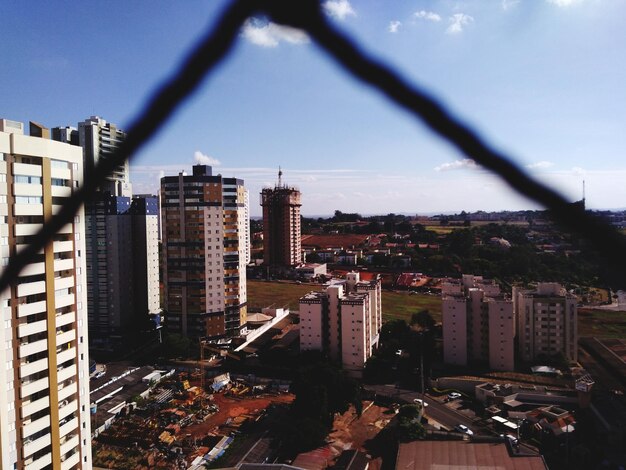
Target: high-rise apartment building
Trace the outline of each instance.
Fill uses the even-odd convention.
[[[132,198],[129,215],[131,219],[133,264],[134,305],[135,318],[133,323],[139,327],[151,316],[160,314],[161,310],[160,301],[159,272],[159,204],[157,196],[145,195],[137,195]]]
[[[125,132],[119,129],[113,124],[97,116],[93,116],[78,124],[78,129],[79,145],[83,148],[84,158],[84,169],[85,175],[93,169],[100,159],[106,159],[110,157],[115,149],[124,139],[126,135]],[[104,192],[108,191],[112,196],[132,197],[132,186],[130,180],[129,162],[125,161],[123,164],[118,166],[111,175],[107,177],[107,182],[99,189]],[[70,139],[72,135],[70,132]]]
[[[513,289],[513,299],[517,316],[518,338],[518,350],[522,360],[529,361],[542,357],[549,357],[561,354],[568,360],[577,361],[577,343],[578,339],[577,324],[577,300],[575,295],[569,293],[560,284],[544,282],[537,285],[536,289]]]
[[[350,375],[360,376],[367,360],[372,354],[378,343],[380,329],[382,324],[381,283],[380,277],[370,281],[361,281],[358,273],[348,273],[346,280],[332,280],[322,292],[312,292],[299,299],[300,327],[300,350],[315,350],[327,352],[333,360],[340,361],[344,370]]]
[[[84,212],[80,210],[72,222],[61,229],[0,296],[0,307],[2,314],[0,361],[5,365],[0,387],[0,469],[92,469],[89,409],[89,377],[87,340]],[[3,267],[7,265],[10,258],[30,242],[33,236],[73,193],[83,180],[81,148],[47,139],[50,131],[35,124],[31,125],[31,136],[23,135],[23,123],[1,119],[0,124],[0,252]]]
[[[149,316],[160,313],[158,238],[158,199],[154,197],[135,197],[113,196],[107,192],[98,192],[94,199],[86,203],[86,250],[90,338],[92,350],[111,351],[125,350],[136,342],[138,331],[148,329]]]
[[[194,165],[192,175],[167,176],[161,179],[161,209],[166,318],[168,329],[190,337],[215,338],[238,335],[246,320],[247,303],[246,280],[246,265],[250,259],[248,194],[241,179],[213,176],[211,166]]]
[[[300,214],[301,200],[300,191],[294,187],[289,187],[282,183],[282,171],[279,171],[279,177],[278,184],[273,188],[264,188],[261,193],[261,205],[263,209],[263,226],[264,264],[270,267],[288,267],[297,265],[302,262],[301,235],[301,218]]]
[[[130,182],[128,161],[116,169],[85,207],[88,305],[89,309],[90,347],[94,350],[113,352],[128,349],[136,340],[138,330],[148,328],[148,316],[159,312],[158,245],[158,204],[155,198],[132,198],[132,187]],[[71,127],[52,128],[52,139],[82,146],[85,173],[93,169],[100,159],[108,159],[125,137],[125,132],[101,118],[94,116],[78,124],[78,129]]]
[[[484,280],[481,276],[463,275],[462,280],[448,280],[442,283],[442,314],[444,353],[444,363],[463,366],[471,362],[487,362],[492,370],[514,370],[515,360],[515,323],[512,300],[500,293],[500,288],[494,281]]]

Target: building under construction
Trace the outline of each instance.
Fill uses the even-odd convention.
[[[269,267],[276,268],[296,266],[302,262],[301,249],[301,218],[300,214],[301,200],[301,193],[297,188],[288,186],[282,182],[282,171],[279,170],[277,185],[273,188],[264,188],[261,193],[261,205],[263,209],[264,264]]]

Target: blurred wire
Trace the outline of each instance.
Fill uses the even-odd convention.
[[[564,227],[585,237],[613,268],[617,282],[624,284],[626,260],[626,239],[610,226],[577,205],[568,203],[559,193],[533,179],[504,155],[489,146],[476,132],[449,113],[444,106],[422,90],[408,83],[390,68],[362,52],[353,41],[328,23],[317,0],[236,0],[229,5],[204,39],[193,51],[173,78],[157,91],[128,133],[126,138],[109,159],[100,160],[92,172],[86,176],[83,186],[71,197],[58,214],[46,221],[42,230],[34,236],[29,246],[12,258],[0,277],[0,292],[5,289],[35,254],[39,252],[61,227],[71,222],[78,209],[90,198],[113,170],[129,158],[158,131],[175,110],[197,87],[208,73],[229,53],[240,28],[246,19],[257,12],[262,12],[277,22],[304,30],[342,66],[359,79],[375,88],[397,105],[408,111],[478,164],[498,174],[515,190],[550,210],[551,216]]]

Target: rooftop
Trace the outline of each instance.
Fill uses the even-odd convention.
[[[478,468],[482,470],[546,470],[547,467],[541,456],[518,456],[509,452],[509,447],[504,443],[475,443],[463,441],[415,441],[408,443],[400,444],[396,464],[396,470],[455,470],[463,468]]]

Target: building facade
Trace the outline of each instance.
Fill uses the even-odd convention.
[[[264,188],[261,193],[261,205],[263,209],[263,231],[264,265],[271,267],[291,267],[302,263],[301,230],[301,217],[300,213],[301,201],[301,195],[298,189],[282,184],[282,172],[279,170],[279,183],[273,188]]]
[[[559,283],[538,283],[537,288],[532,290],[513,288],[513,296],[517,317],[518,339],[518,349],[521,359],[525,361],[531,361],[538,358],[555,356],[561,354],[568,360],[576,361],[578,336],[577,325],[577,300],[575,295],[569,293]]]
[[[300,347],[302,351],[315,350],[326,352],[330,358],[339,362],[347,373],[354,376],[360,376],[366,363],[378,344],[380,329],[382,325],[381,279],[377,278],[371,281],[361,281],[358,272],[347,273],[347,280],[332,280],[322,292],[312,292],[302,297],[299,302],[300,322]]]
[[[492,370],[514,370],[515,360],[515,323],[512,300],[501,294],[499,286],[494,281],[484,280],[481,276],[463,275],[461,280],[448,280],[442,283],[442,314],[444,353],[444,362],[453,365],[464,366],[471,362],[487,362]]]
[[[113,124],[97,116],[91,116],[90,118],[78,124],[78,135],[79,145],[83,148],[84,160],[84,169],[85,175],[92,170],[98,163],[100,159],[105,159],[111,156],[116,147],[125,139],[126,133],[118,128]],[[129,162],[125,161],[123,164],[118,166],[111,175],[107,177],[107,182],[99,189],[104,192],[108,192],[114,196],[132,197],[132,186],[130,180]],[[69,133],[71,139],[73,134]]]
[[[0,294],[2,317],[0,360],[5,366],[0,386],[0,429],[1,469],[92,469],[89,409],[89,386],[84,212],[82,208],[71,223],[62,228],[29,265],[25,267],[8,289]],[[3,267],[8,263],[9,258],[30,242],[33,236],[73,193],[83,181],[82,152],[79,147],[49,140],[49,130],[36,125],[31,136],[24,135],[22,123],[1,119],[0,124],[0,248]]]
[[[138,331],[150,328],[149,315],[159,314],[160,308],[158,269],[158,201],[153,197],[132,198],[128,161],[117,167],[97,193],[85,206],[86,232],[87,282],[89,312],[90,344],[92,351],[119,352],[136,345]],[[78,129],[69,126],[52,128],[52,139],[82,147],[84,173],[91,171],[100,160],[109,158],[125,137],[126,133],[104,119],[93,116],[78,124]]]
[[[210,166],[194,165],[192,175],[167,176],[161,179],[161,209],[166,321],[169,330],[191,337],[202,338],[236,337],[246,322],[247,302],[246,279],[246,265],[250,259],[248,194],[241,179],[213,176]]]

